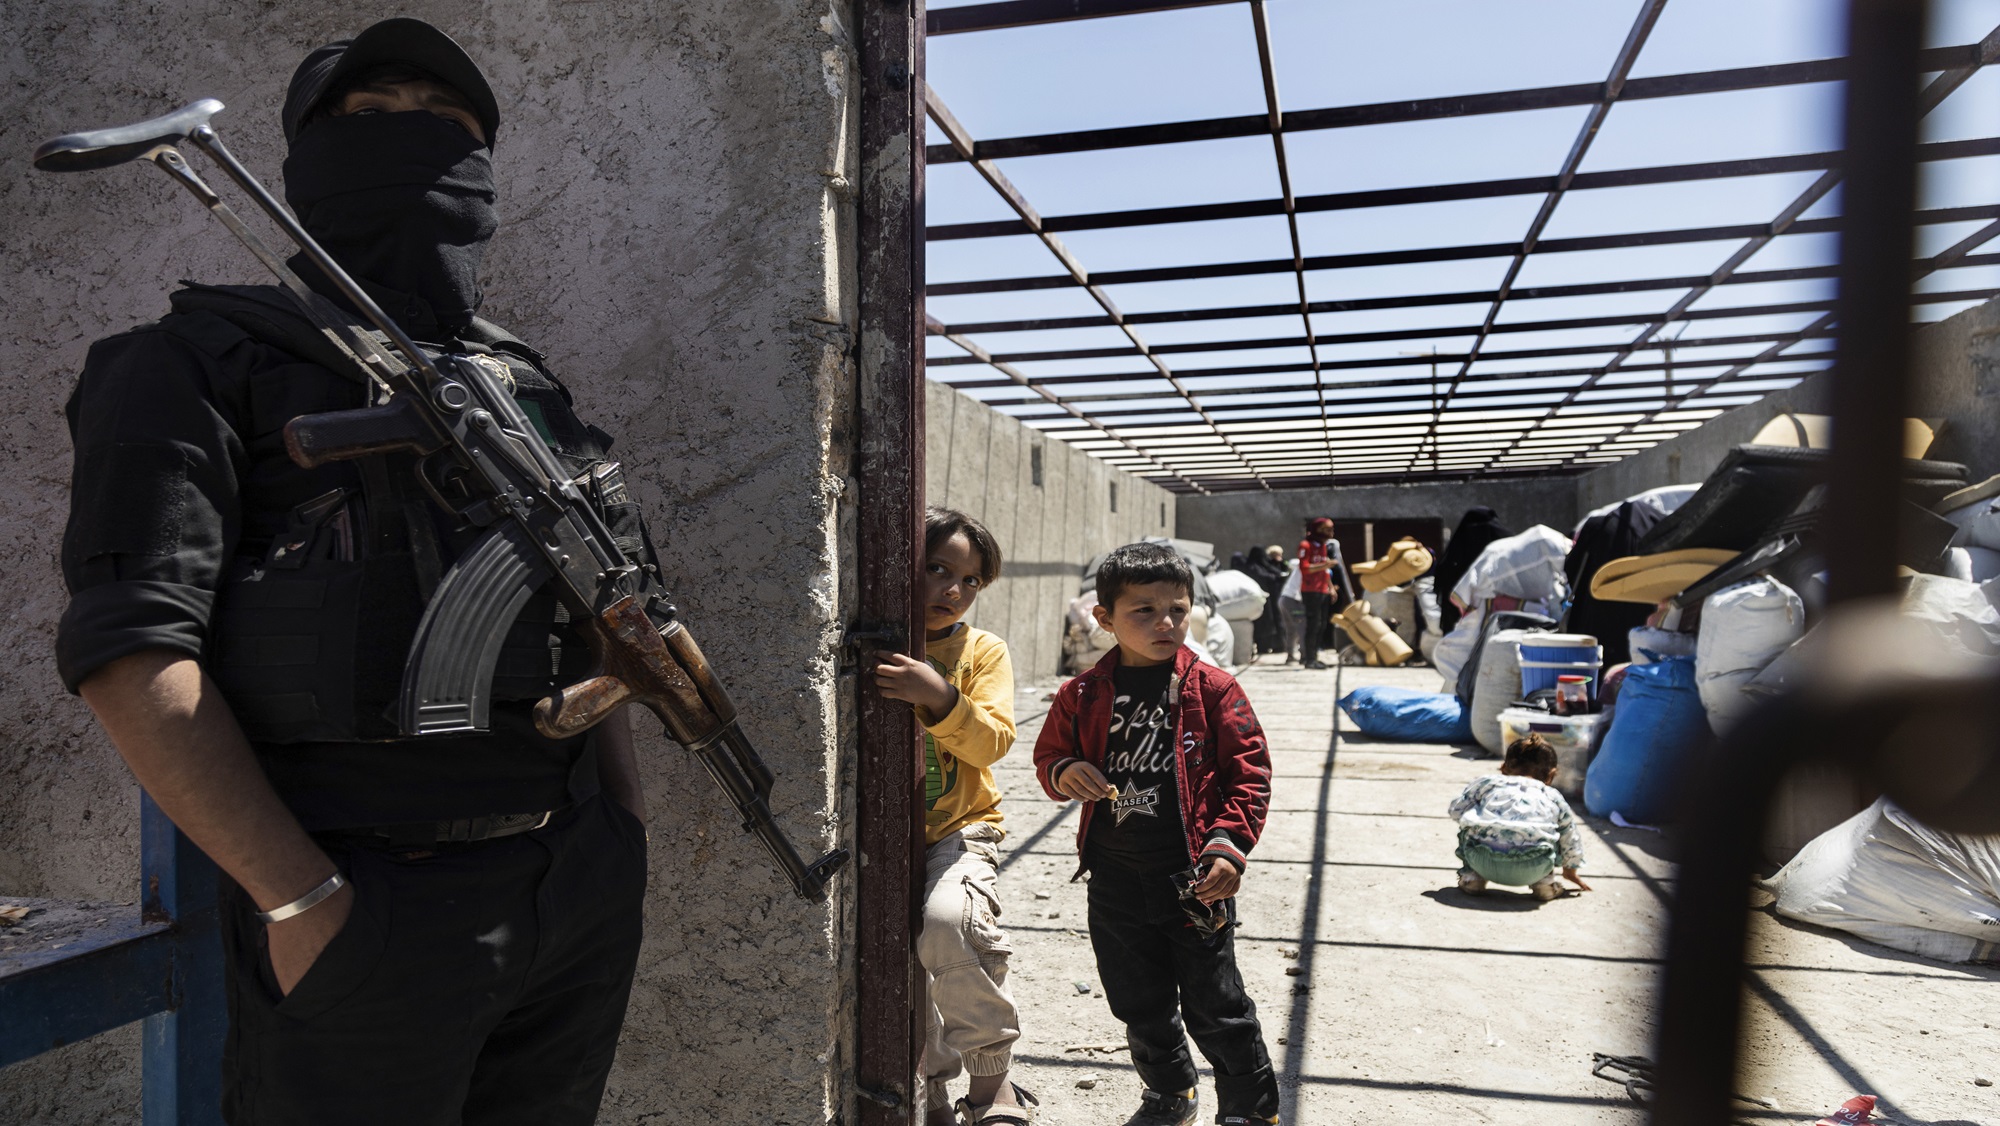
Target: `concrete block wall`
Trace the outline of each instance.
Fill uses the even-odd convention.
[[[960,509],[985,523],[999,541],[1005,561],[1002,579],[978,598],[968,621],[1007,640],[1018,682],[1025,684],[1052,680],[1059,674],[1065,610],[1077,593],[1083,566],[1096,554],[1148,536],[1176,535],[1176,495],[1027,427],[942,383],[930,382],[927,399],[926,495],[928,503]],[[1033,483],[1033,468],[1038,450],[1042,468],[1041,484]]]
[[[1189,538],[1214,541],[1222,558],[1252,543],[1285,545],[1289,555],[1303,536],[1303,521],[1310,516],[1329,515],[1342,519],[1439,518],[1448,536],[1468,508],[1481,504],[1494,508],[1504,526],[1518,532],[1540,522],[1568,535],[1576,519],[1575,485],[1571,478],[1529,478],[1486,481],[1473,480],[1430,483],[1371,485],[1181,496],[1179,503],[1181,534]]]
[[[526,0],[414,0],[391,9],[358,0],[249,4],[201,0],[154,6],[54,0],[9,7],[8,46],[0,55],[0,270],[10,281],[0,316],[0,369],[9,409],[0,413],[0,558],[11,596],[0,642],[12,655],[0,680],[0,893],[118,902],[137,898],[137,788],[80,703],[60,690],[50,652],[65,598],[55,560],[67,505],[70,450],[61,407],[90,340],[163,314],[174,281],[265,282],[252,260],[180,189],[143,164],[65,178],[31,172],[26,157],[38,142],[65,132],[141,120],[207,95],[229,103],[215,122],[238,155],[275,189],[283,151],[276,115],[293,65],[311,48],[394,13],[425,18],[452,32],[486,68],[504,109],[495,157],[504,224],[487,264],[488,314],[547,352],[588,418],[613,433],[661,548],[678,603],[742,706],[747,729],[780,777],[776,812],[808,851],[837,831],[842,791],[836,651],[843,619],[840,520],[851,460],[852,225],[854,50],[845,0],[659,0],[643,6]],[[840,1113],[827,1079],[841,1074],[840,904],[805,906],[774,874],[698,766],[642,720],[641,764],[652,807],[653,881],[637,986],[601,1120],[824,1123]],[[0,1071],[0,1122],[135,1124],[139,1120],[136,1025]]]
[[[2000,298],[1962,312],[1917,332],[1913,348],[1914,385],[1908,415],[1943,420],[1928,457],[1965,464],[1974,483],[2000,472]],[[1734,446],[1748,442],[1770,419],[1784,412],[1829,413],[1832,375],[1823,373],[1755,402],[1738,407],[1627,459],[1598,469],[1577,480],[1577,507],[1581,513],[1659,485],[1702,483]]]

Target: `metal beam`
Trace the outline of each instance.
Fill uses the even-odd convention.
[[[1437,339],[1479,334],[1480,325],[1416,330],[1390,330],[1334,336],[1275,337],[1191,342],[1151,346],[1154,354],[1195,354],[1355,343],[1386,342],[1417,339]],[[1639,327],[1665,316],[1640,314],[1511,324],[1492,327],[1490,335],[1539,331],[1560,331],[1594,327]],[[1135,353],[1126,346],[994,354],[1003,361],[1015,363],[1126,357]],[[1721,310],[1699,318],[1684,312],[1676,319],[1690,320],[1744,317],[1780,313],[1816,312],[1832,306],[1830,300]],[[1576,354],[1624,349],[1626,341],[1609,341],[1577,348],[1570,352],[1494,352],[1482,358],[1493,360],[1545,354]],[[927,358],[927,368],[948,368],[981,362],[967,356],[938,356]],[[1429,363],[1428,354],[1411,359],[1404,355],[1383,358],[1378,362],[1385,366]],[[1474,357],[1468,352],[1435,353],[1439,362],[1459,362]],[[1663,345],[1678,348],[1723,341],[1699,338]],[[1201,369],[1184,369],[1180,375],[1190,379]],[[1373,366],[1377,360],[1352,361]],[[1664,346],[1640,342],[1645,347]]]
[[[1488,362],[1597,354],[1602,353],[1720,346],[1768,341],[1784,334],[1776,332],[1687,339],[1669,342],[1643,341],[1630,343],[1614,342],[1493,352],[1481,358]],[[1349,370],[1417,366],[1430,363],[1431,355],[1404,355],[1323,362],[1317,366],[1302,364],[1284,365],[1283,371]],[[1024,378],[1026,385],[1037,387],[1064,382],[1106,382],[1150,378],[1147,372],[1115,375],[1082,375]],[[1044,352],[993,356],[982,351],[978,354],[988,358],[972,360],[978,363],[1000,362],[1019,363],[1050,356]],[[1215,374],[1216,369],[1188,369],[1182,373],[1186,379]],[[1467,358],[1464,353],[1437,353],[1438,361],[1457,362]],[[1587,374],[1601,374],[1603,368],[1592,368]],[[1503,373],[1515,377],[1526,377],[1526,373]],[[963,346],[964,337],[950,337]],[[1708,366],[1714,361],[1698,361],[1699,365]],[[1189,393],[1177,385],[1177,392]],[[1257,347],[1255,342],[1243,342]]]
[[[1530,246],[1526,241],[1328,255],[1304,259],[1303,269],[1312,271],[1509,257],[1518,257],[1528,249],[1545,254],[1705,242],[1772,238],[1779,234],[1838,233],[1839,218],[1795,219],[1774,231],[1775,223],[1737,224],[1539,240]],[[1287,258],[1097,272],[1091,276],[1091,285],[1101,286],[1258,275],[1291,272],[1300,267]],[[1062,288],[1077,283],[1070,275],[1044,275],[1018,278],[972,280],[934,284],[926,289],[930,297]],[[2000,205],[1989,204],[1928,210],[1917,213],[1915,222],[1925,225],[2000,218]]]
[[[1706,282],[1710,274],[1515,289],[1513,301],[1521,301],[1689,288]],[[1314,301],[1312,313],[1337,313],[1484,303],[1498,292],[1489,290]],[[1127,314],[1127,320],[1133,324],[1178,323],[1289,315],[1293,307],[1287,304],[1171,310]],[[1107,326],[1108,319],[1096,316],[1056,318],[1035,318],[947,325],[953,333],[977,334]],[[1837,268],[1830,265],[1765,271],[1739,271],[1721,280],[1726,285],[1831,279]],[[1960,266],[2000,265],[2000,254],[1967,256]],[[1648,314],[1639,314],[1632,323],[1640,323]]]
[[[1476,477],[1465,472],[1448,470],[1434,475],[1408,472],[1386,473],[1320,474],[1284,478],[1280,483],[1283,489],[1298,489],[1404,483],[1418,477],[1428,482],[1463,482],[1518,478],[1545,478],[1551,476],[1571,476],[1575,473],[1553,474],[1542,468],[1509,472],[1485,474]],[[1254,490],[1260,486],[1248,479],[1218,478],[1205,482],[1212,492],[1219,494]]]
[[[1589,105],[1604,99],[1603,83],[1580,84],[1299,111],[1286,116],[1287,133]],[[1267,115],[1257,114],[1191,121],[1095,129],[980,141],[969,159],[1000,159],[1263,135],[1267,127]],[[1629,101],[1836,81],[1846,76],[1847,60],[1836,58],[1765,66],[1629,79],[1619,99]],[[1978,45],[1958,45],[1924,50],[1921,69],[1940,72],[1975,64]],[[966,159],[947,145],[932,146],[929,161],[938,165]]]
[[[1579,191],[1821,171],[1833,167],[1840,155],[1835,151],[1794,155],[1577,173],[1570,182],[1569,191]],[[1518,178],[1298,196],[1293,205],[1297,214],[1543,194],[1556,188],[1556,176]],[[1097,212],[1041,217],[1042,229],[1063,232],[1285,215],[1285,201],[1281,198]],[[1030,232],[1015,219],[935,225],[927,228],[927,240],[938,241],[1014,236]],[[1919,161],[1932,162],[2000,154],[2000,137],[1927,143],[1919,148]]]
[[[1012,28],[1234,3],[1242,0],[1004,0],[996,2],[933,10],[926,14],[927,34],[933,36]]]

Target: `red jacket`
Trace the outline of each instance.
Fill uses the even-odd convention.
[[[1331,540],[1309,537],[1301,541],[1299,549],[1300,566],[1330,562],[1332,557]],[[1333,570],[1328,570],[1301,573],[1301,592],[1333,593]]]
[[[1267,740],[1245,694],[1231,674],[1201,661],[1184,645],[1175,659],[1179,703],[1175,707],[1176,766],[1180,807],[1191,863],[1212,855],[1223,855],[1242,871],[1262,829],[1269,808],[1271,769]],[[1058,691],[1038,737],[1033,756],[1038,779],[1049,796],[1059,801],[1072,800],[1054,788],[1055,772],[1077,758],[1102,768],[1115,692],[1113,673],[1120,663],[1116,647],[1094,667],[1066,683]],[[1076,839],[1081,854],[1098,802],[1085,803]]]

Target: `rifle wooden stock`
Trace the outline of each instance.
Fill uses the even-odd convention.
[[[694,753],[730,800],[745,829],[758,837],[801,896],[813,900],[824,894],[826,884],[848,858],[845,850],[836,849],[809,865],[800,858],[771,813],[767,801],[774,777],[737,725],[733,705],[686,627],[671,621],[662,632],[638,599],[628,597],[615,603],[589,622],[589,634],[602,672],[539,701],[534,713],[537,729],[550,738],[566,738],[587,730],[625,703],[640,702],[662,719],[670,736]]]
[[[587,629],[601,673],[562,689],[537,704],[534,712],[537,729],[550,738],[567,738],[588,730],[617,708],[629,702],[641,703],[660,716],[674,740],[692,747],[712,738],[729,721],[714,713],[637,598],[626,597],[612,604],[588,623]],[[669,629],[686,633],[676,622]]]

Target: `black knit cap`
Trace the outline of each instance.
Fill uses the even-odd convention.
[[[459,91],[467,99],[484,130],[490,148],[501,124],[496,98],[476,63],[452,38],[428,23],[413,18],[393,18],[373,24],[351,40],[338,40],[315,50],[300,64],[290,84],[281,116],[287,143],[294,141],[307,118],[329,91],[351,75],[382,64],[404,64],[428,73]]]

